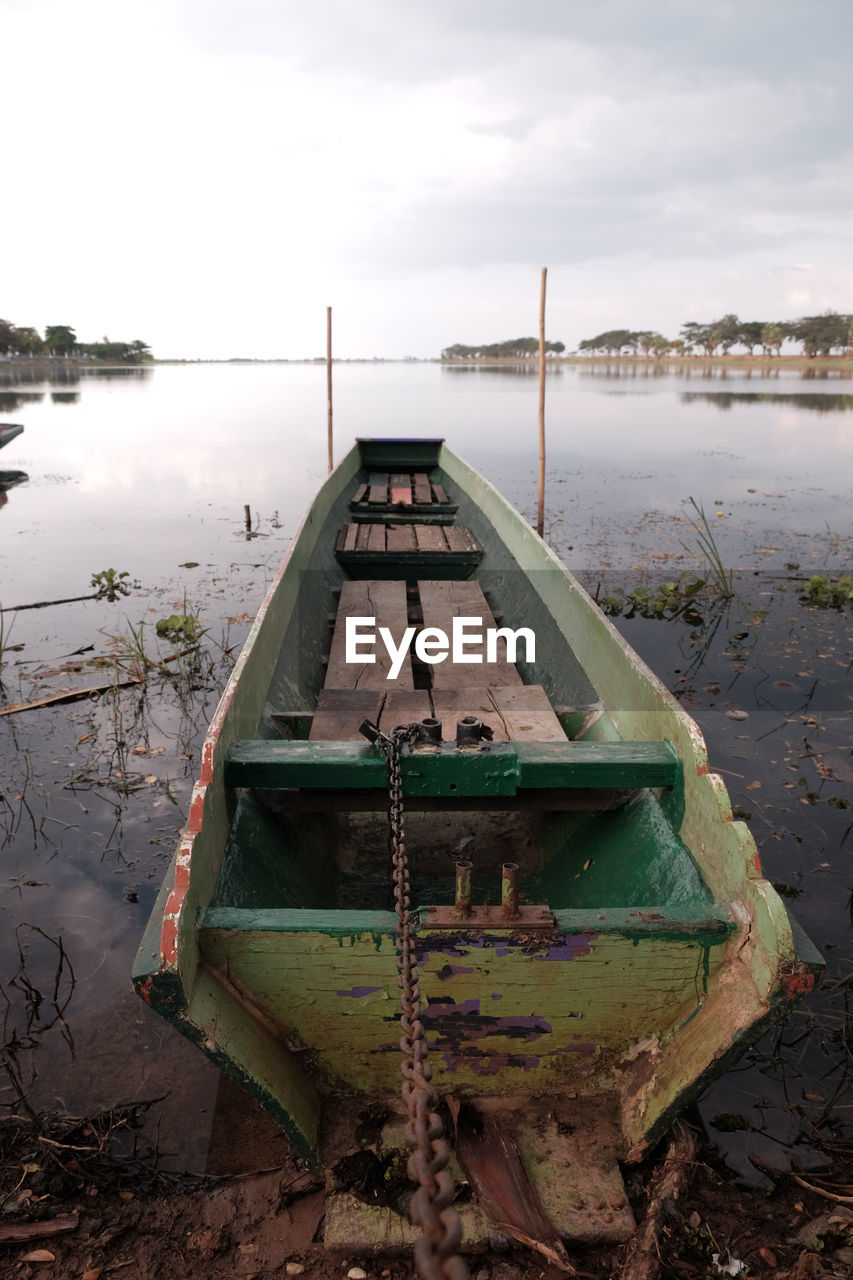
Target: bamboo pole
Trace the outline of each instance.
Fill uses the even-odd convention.
[[[541,538],[544,533],[545,458],[545,309],[547,268],[543,268],[541,278],[539,332],[539,471],[537,533]]]
[[[331,474],[334,466],[333,455],[333,412],[332,389],[332,308],[328,305],[327,310],[327,354],[326,358],[327,376],[327,411],[328,433],[328,469]]]

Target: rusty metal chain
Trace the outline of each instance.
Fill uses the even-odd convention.
[[[390,736],[378,734],[378,742],[386,758],[388,769],[394,891],[397,919],[397,962],[402,1011],[400,1048],[404,1058],[401,1068],[404,1079],[402,1094],[408,1117],[405,1133],[410,1152],[407,1169],[410,1180],[417,1186],[410,1205],[410,1217],[422,1233],[414,1248],[414,1260],[421,1280],[468,1280],[468,1268],[458,1253],[462,1235],[461,1219],[453,1204],[455,1185],[447,1170],[450,1153],[438,1107],[438,1097],[432,1084],[426,1036],[420,1013],[420,990],[412,921],[410,913],[410,881],[405,841],[400,757],[403,744],[412,741],[418,734],[418,724],[395,727]]]

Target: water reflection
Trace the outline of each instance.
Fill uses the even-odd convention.
[[[441,364],[441,372],[455,375],[470,374],[481,375],[485,374],[529,378],[538,378],[539,372],[538,362],[534,359],[530,361],[520,361],[516,363],[453,363]],[[562,377],[567,369],[561,364],[546,363],[546,374],[549,378]]]
[[[21,391],[17,392],[5,391],[0,391],[0,412],[5,413],[15,412],[25,404],[30,403],[39,403],[44,400],[45,392]]]
[[[94,366],[74,361],[56,360],[35,360],[14,362],[0,362],[0,387],[5,388],[46,385],[50,386],[65,385],[76,385],[88,378],[102,380],[141,381],[151,377],[153,370],[150,365],[118,366]]]
[[[58,404],[69,404],[78,403],[80,396],[80,391],[53,391],[50,393],[52,402]]]
[[[28,474],[19,470],[6,470],[0,472],[0,509],[7,505],[8,501],[7,491],[17,485],[29,480]]]
[[[789,404],[815,413],[827,413],[853,410],[853,395],[838,393],[780,392],[739,392],[735,391],[701,392],[686,391],[680,394],[680,400],[684,403],[695,401],[704,401],[721,410],[730,410],[738,404],[779,403]]]

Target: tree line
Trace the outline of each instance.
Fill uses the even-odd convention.
[[[727,355],[736,346],[744,347],[751,356],[759,346],[765,356],[779,355],[784,341],[800,343],[804,356],[811,358],[853,348],[853,315],[828,311],[821,315],[804,317],[790,321],[742,321],[733,313],[707,323],[689,321],[681,327],[679,339],[671,340],[654,331],[634,331],[626,329],[613,329],[584,340],[579,344],[578,352],[591,354],[664,356],[669,354],[686,355],[698,352],[706,356]]]
[[[151,360],[153,356],[148,344],[138,339],[131,342],[112,341],[105,336],[100,342],[80,343],[72,327],[65,325],[46,325],[43,338],[36,328],[28,326],[19,326],[0,318],[0,356],[22,356],[26,357],[51,356],[67,358],[75,356],[93,358],[111,362],[136,364]]]
[[[442,350],[441,360],[483,358],[529,358],[539,353],[539,339],[532,337],[524,337],[491,344],[472,346],[456,343]],[[565,344],[561,342],[545,342],[545,351],[554,354],[562,354],[565,350]]]

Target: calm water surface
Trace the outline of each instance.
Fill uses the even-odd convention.
[[[6,1062],[37,1105],[82,1110],[167,1093],[158,1113],[185,1119],[171,1156],[176,1164],[203,1164],[217,1088],[217,1074],[127,993],[130,964],[185,813],[201,737],[234,653],[326,469],[325,369],[310,365],[189,365],[138,371],[35,372],[25,381],[0,364],[0,421],[22,422],[26,432],[0,453],[0,604],[5,608],[87,594],[93,573],[113,567],[135,584],[129,597],[4,613],[0,643],[9,645],[2,670],[5,701],[25,701],[100,678],[98,668],[71,666],[129,649],[134,633],[152,653],[156,619],[197,610],[207,630],[205,668],[171,684],[0,718],[0,1016],[5,1006]],[[691,495],[704,506],[725,562],[736,569],[750,612],[733,608],[696,625],[623,616],[618,625],[698,719],[761,846],[767,874],[790,890],[792,907],[827,954],[832,984],[793,1023],[785,1043],[767,1045],[706,1095],[703,1117],[734,1110],[786,1151],[802,1129],[804,1091],[814,1097],[813,1114],[851,1115],[846,989],[850,973],[850,794],[850,614],[802,607],[802,577],[851,567],[850,493],[853,476],[853,380],[828,373],[691,370],[688,377],[654,365],[599,364],[556,368],[548,378],[548,538],[600,597],[697,565],[685,503]],[[534,373],[415,364],[347,364],[335,366],[336,455],[360,435],[442,435],[530,517],[536,509],[538,383]],[[735,1166],[747,1173],[750,1143],[740,1134],[721,1137]],[[34,983],[47,999],[34,1023],[26,983]],[[63,1021],[46,1013],[57,980]],[[733,705],[750,712],[742,724],[726,717]],[[0,1093],[0,1105],[14,1100],[12,1084]]]

